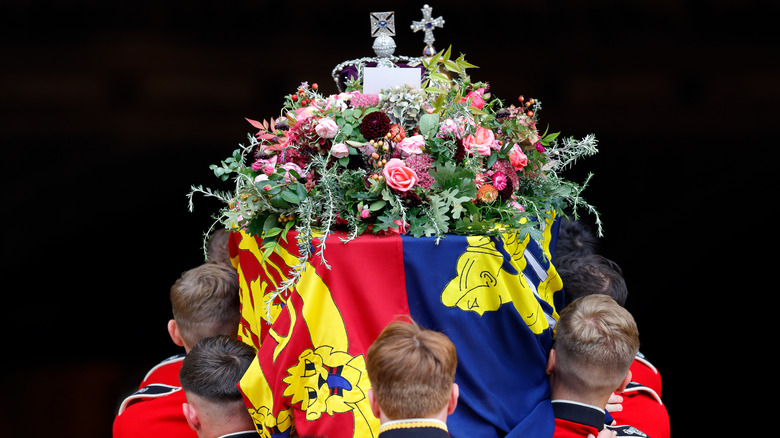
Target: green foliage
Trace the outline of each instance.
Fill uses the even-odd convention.
[[[467,72],[477,67],[447,49],[422,62],[427,70],[421,89],[406,87],[382,91],[372,106],[358,105],[353,100],[361,96],[359,83],[351,83],[345,94],[324,97],[306,83],[285,98],[280,119],[251,123],[260,130],[226,159],[209,167],[219,180],[236,182],[233,193],[222,193],[194,186],[188,198],[197,193],[223,200],[226,206],[216,219],[226,228],[239,229],[261,237],[265,258],[295,229],[305,260],[311,247],[323,259],[325,239],[314,239],[318,233],[325,237],[339,230],[346,242],[364,233],[407,233],[412,236],[442,238],[447,234],[481,234],[522,233],[541,240],[541,223],[556,215],[578,214],[583,210],[595,217],[601,233],[601,223],[596,210],[581,196],[591,176],[581,186],[557,174],[580,159],[598,153],[593,135],[580,140],[560,137],[560,133],[537,132],[541,102],[512,106],[493,96],[486,82],[473,81]],[[391,131],[385,138],[367,140],[359,131],[368,114],[381,111],[404,129]],[[385,168],[393,160],[402,159],[405,176],[413,170],[417,181],[408,188],[395,184]],[[328,136],[319,136],[318,124],[332,122],[339,128]],[[481,149],[474,144],[488,132],[496,138]],[[409,150],[411,140],[424,143],[418,150]],[[253,167],[256,159],[263,161],[261,166]]]

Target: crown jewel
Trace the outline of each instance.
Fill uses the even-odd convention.
[[[423,14],[423,19],[419,21],[413,21],[411,28],[414,32],[424,31],[424,37],[423,41],[427,44],[423,52],[425,56],[431,56],[436,53],[432,43],[435,41],[433,34],[434,27],[442,28],[445,22],[443,18],[440,16],[434,19],[432,17],[432,8],[426,4],[421,10]]]

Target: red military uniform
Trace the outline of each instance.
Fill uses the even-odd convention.
[[[161,384],[173,386],[180,386],[179,379],[179,372],[181,368],[185,354],[181,353],[170,357],[159,363],[148,372],[139,386],[140,389],[150,384]]]
[[[662,396],[662,380],[659,371],[646,358],[640,351],[636,357],[630,368],[632,375],[632,381],[639,383],[653,390],[657,394],[659,398]]]
[[[555,426],[553,438],[583,438],[590,434],[597,436],[600,430],[606,427],[615,432],[617,437],[622,437],[647,438],[647,435],[635,427],[631,426],[615,426],[605,425],[606,414],[603,408],[570,401],[560,400],[553,400],[552,404],[555,417]]]
[[[653,438],[670,438],[670,423],[668,413],[665,406],[661,400],[661,377],[656,368],[640,354],[631,366],[632,377],[631,382],[621,395],[623,411],[610,413],[617,425],[629,425],[634,426]]]
[[[190,428],[183,414],[182,405],[186,400],[184,392],[179,383],[178,374],[182,364],[183,354],[168,359],[155,366],[146,376],[137,391],[125,399],[120,407],[119,412],[113,423],[113,438],[165,437],[174,438],[197,438],[197,434]]]
[[[634,426],[646,433],[653,438],[670,438],[670,426],[668,413],[660,398],[653,390],[635,382],[631,382],[622,394],[623,400],[622,404],[623,410],[619,412],[614,412],[610,413],[614,419],[616,424],[625,424]]]

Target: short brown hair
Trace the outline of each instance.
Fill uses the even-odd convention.
[[[457,363],[457,356],[455,346],[445,334],[425,329],[414,322],[394,321],[387,325],[367,351],[366,356],[366,367],[376,400],[384,413],[389,419],[417,418],[430,416],[437,413],[446,407],[451,395]]]
[[[214,261],[221,262],[229,266],[233,266],[229,254],[229,241],[231,232],[229,230],[220,228],[214,231],[210,236],[207,243],[207,256],[209,261]]]
[[[563,308],[556,329],[556,338],[554,346],[556,361],[556,371],[560,378],[565,380],[568,387],[585,392],[594,391],[607,392],[616,389],[625,377],[638,351],[639,345],[638,328],[632,315],[609,296],[600,293],[579,298]]]
[[[170,289],[170,297],[174,318],[179,328],[180,334],[185,343],[190,346],[194,345],[199,339],[220,334],[237,336],[240,316],[240,303],[238,279],[236,270],[221,263],[213,262],[208,262],[183,273]]]
[[[233,337],[224,335],[201,338],[183,360],[179,375],[182,387],[188,395],[195,395],[216,404],[243,403],[243,396],[237,385],[255,357],[255,349]]]

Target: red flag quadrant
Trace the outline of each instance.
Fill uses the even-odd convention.
[[[533,436],[552,436],[553,420],[544,366],[552,341],[556,303],[562,296],[560,280],[549,261],[547,247],[513,235],[492,238],[447,235],[444,239],[365,235],[343,244],[340,234],[328,237],[324,254],[328,269],[316,254],[309,259],[297,283],[279,295],[274,294],[297,262],[298,248],[294,233],[261,264],[260,238],[234,232],[231,242],[231,255],[240,277],[242,314],[240,333],[243,340],[257,348],[257,356],[239,385],[259,432],[265,437],[287,437],[294,431],[300,436],[377,437],[379,423],[370,410],[366,391],[370,386],[365,369],[365,352],[388,322],[409,314],[422,326],[446,333],[457,346],[459,363],[456,380],[462,390],[457,411],[448,421],[452,437],[481,436],[511,436],[533,430]]]

